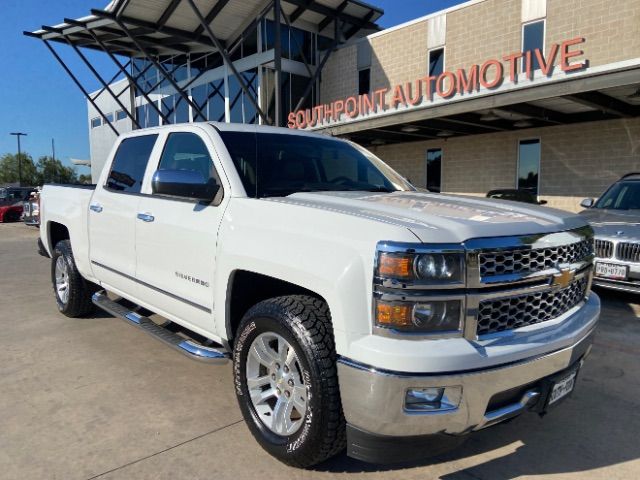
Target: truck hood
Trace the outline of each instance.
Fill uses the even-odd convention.
[[[408,228],[422,242],[449,243],[458,243],[474,238],[523,235],[550,233],[578,228],[587,225],[587,221],[577,215],[544,207],[532,206],[525,204],[473,197],[413,192],[373,193],[365,192],[320,192],[316,193],[297,193],[284,198],[272,198],[268,200],[338,213],[404,227]]]

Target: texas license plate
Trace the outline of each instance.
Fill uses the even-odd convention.
[[[627,266],[615,264],[598,262],[597,261],[595,269],[595,275],[601,277],[624,280],[627,278]]]
[[[548,406],[552,405],[568,395],[572,392],[575,386],[577,374],[577,370],[570,373],[570,374],[554,383],[549,395]]]

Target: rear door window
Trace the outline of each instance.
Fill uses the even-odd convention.
[[[159,135],[155,134],[128,138],[122,141],[115,155],[108,178],[106,182],[106,187],[111,190],[126,193],[140,193],[145,172],[150,156],[158,136]]]

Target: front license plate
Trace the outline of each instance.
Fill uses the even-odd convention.
[[[608,263],[596,262],[595,275],[601,277],[624,280],[627,278],[627,266],[623,265],[614,264]]]
[[[575,386],[577,374],[577,371],[574,371],[567,376],[554,383],[549,395],[548,406],[552,405],[568,395],[572,392]]]

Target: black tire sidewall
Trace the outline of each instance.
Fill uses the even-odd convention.
[[[321,434],[322,422],[320,371],[310,355],[309,346],[302,335],[286,321],[285,315],[279,315],[275,311],[269,315],[250,316],[241,324],[234,350],[233,372],[234,376],[234,386],[243,416],[255,438],[265,450],[286,463],[297,463],[296,458],[306,458],[313,447],[314,439]],[[251,401],[246,380],[246,362],[250,346],[257,336],[267,332],[273,332],[284,337],[296,351],[307,390],[307,406],[302,425],[298,431],[287,437],[278,435],[270,430],[260,419]]]
[[[71,303],[71,294],[73,290],[71,289],[72,273],[75,266],[73,259],[69,254],[67,246],[63,242],[61,242],[56,245],[52,256],[51,267],[51,277],[56,303],[59,311],[65,314]],[[66,304],[61,301],[56,286],[56,265],[59,257],[62,257],[67,267],[67,277],[69,292],[69,296]]]

